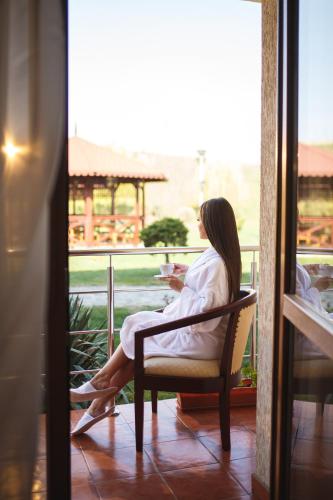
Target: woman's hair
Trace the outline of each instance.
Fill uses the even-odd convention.
[[[239,296],[241,273],[241,259],[239,242],[235,217],[233,210],[230,204],[226,199],[221,197],[208,200],[201,205],[200,212],[201,217],[208,239],[212,245],[225,262],[228,276],[229,298],[229,302],[233,300],[237,300]]]

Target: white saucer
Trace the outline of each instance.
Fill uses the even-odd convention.
[[[153,276],[155,279],[159,279],[164,278],[171,277],[174,275],[167,275],[157,274]]]

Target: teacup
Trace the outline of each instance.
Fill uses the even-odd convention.
[[[319,267],[318,272],[317,274],[324,277],[333,277],[333,267],[332,265],[324,264],[320,264]]]
[[[174,264],[170,263],[166,263],[168,264],[161,264],[160,267],[160,271],[163,276],[166,276],[172,274],[174,268]]]

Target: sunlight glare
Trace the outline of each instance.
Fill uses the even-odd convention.
[[[9,141],[3,146],[2,150],[9,159],[12,159],[20,152],[21,148],[15,145],[14,144],[13,142]]]

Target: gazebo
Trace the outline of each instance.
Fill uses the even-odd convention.
[[[96,145],[77,137],[69,138],[69,247],[127,244],[137,245],[139,241],[139,233],[145,224],[145,183],[150,182],[161,182],[167,180],[163,173],[157,171],[124,154],[119,153],[110,148]]]
[[[298,245],[302,246],[333,247],[333,149],[325,148],[317,146],[308,145],[300,143],[298,146],[298,169],[299,181],[298,196],[299,202],[303,202],[303,206],[308,205],[312,209],[307,208],[306,212],[300,210],[300,226],[298,232]]]

